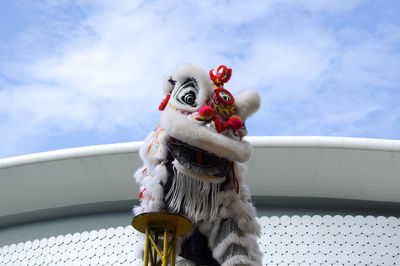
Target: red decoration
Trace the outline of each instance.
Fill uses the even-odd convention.
[[[200,118],[205,120],[206,119],[208,120],[212,118],[214,114],[214,109],[213,111],[212,107],[208,106],[203,106],[199,109],[198,113],[200,117]]]
[[[202,163],[203,162],[202,153],[201,151],[197,150],[196,153],[196,160],[198,163]]]
[[[231,77],[232,73],[232,69],[228,68],[224,65],[220,65],[215,71],[215,75],[214,72],[214,70],[210,70],[209,74],[211,79],[217,87],[218,86],[223,86],[224,83],[228,82]]]
[[[234,131],[236,131],[243,127],[243,123],[240,117],[236,116],[232,116],[229,120],[229,122],[228,120],[230,126],[231,126]]]
[[[143,194],[146,189],[145,187],[140,193],[139,195],[139,199],[142,200],[144,196]]]
[[[218,100],[223,103],[228,105],[232,105],[234,101],[234,98],[231,93],[227,90],[221,87],[222,88],[219,88],[215,89],[215,93],[217,97]],[[227,99],[228,97],[229,99],[229,100]]]
[[[213,118],[213,120],[215,124],[215,128],[218,133],[220,133],[224,131],[226,127],[227,123],[227,122],[223,124],[222,123],[219,117],[215,115]]]
[[[170,98],[171,94],[167,94],[163,101],[161,103],[159,107],[160,112],[161,111],[164,110]]]
[[[223,132],[226,128],[230,127],[232,128],[234,132],[242,128],[243,127],[243,123],[240,117],[236,116],[232,116],[229,120],[229,121],[222,123],[221,119],[217,116],[215,115],[213,118],[213,120],[215,124],[215,128],[218,133],[219,133]]]

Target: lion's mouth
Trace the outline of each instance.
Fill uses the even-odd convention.
[[[221,178],[225,177],[231,171],[232,167],[232,162],[226,159],[217,156],[204,150],[189,145],[177,139],[171,137],[167,143],[167,147],[172,156],[184,167],[199,175],[210,176],[214,177]]]

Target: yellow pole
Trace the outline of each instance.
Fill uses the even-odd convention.
[[[164,226],[164,239],[163,256],[163,264],[161,265],[166,266],[167,266],[168,262],[167,260],[168,256],[167,257],[168,253],[168,231],[166,226]]]
[[[157,258],[156,260],[157,256],[157,251],[155,247],[153,253],[154,263],[157,263]],[[155,234],[155,242],[158,247],[158,241],[159,235],[157,231]]]

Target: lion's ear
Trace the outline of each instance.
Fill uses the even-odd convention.
[[[260,106],[260,97],[257,91],[250,89],[241,92],[235,96],[235,103],[237,107],[239,116],[241,117],[243,121],[245,120],[258,110]]]
[[[175,86],[176,82],[177,81],[173,79],[172,73],[170,73],[164,76],[163,89],[165,95],[167,95],[171,93]]]

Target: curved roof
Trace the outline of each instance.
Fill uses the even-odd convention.
[[[253,155],[248,163],[249,169],[246,182],[249,186],[253,195],[262,196],[314,197],[395,202],[400,203],[400,141],[390,140],[330,137],[248,137],[249,142],[253,145]],[[138,188],[132,177],[133,173],[141,164],[138,152],[141,142],[134,142],[67,149],[2,159],[0,161],[0,221],[30,214],[46,211],[64,210],[69,209],[72,213],[86,206],[86,210],[99,211],[112,208],[122,202],[130,204],[137,198]]]

